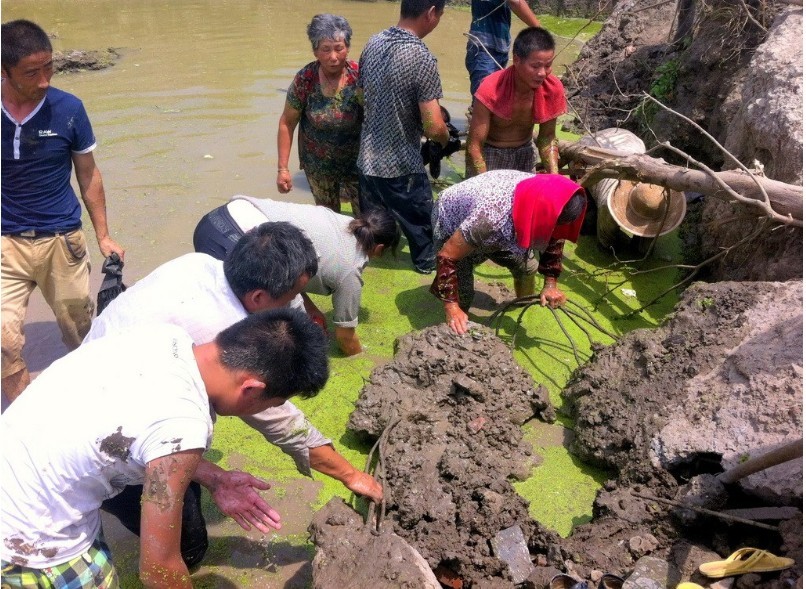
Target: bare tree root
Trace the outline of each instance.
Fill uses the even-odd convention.
[[[584,324],[584,323],[615,341],[619,336],[611,332],[598,323],[591,313],[579,304],[568,300],[565,305],[555,309],[548,306],[540,305],[540,295],[532,295],[525,297],[520,297],[502,304],[487,320],[487,325],[491,326],[495,322],[495,335],[499,336],[502,320],[506,312],[516,307],[523,306],[516,319],[516,327],[510,342],[510,349],[514,349],[517,341],[518,328],[522,328],[522,321],[527,311],[535,306],[549,310],[568,341],[578,365],[583,363],[583,359],[575,343],[573,338],[565,327],[563,317],[570,321],[585,334],[591,346],[598,343],[593,334]]]
[[[702,268],[713,262],[726,256],[733,250],[756,239],[769,228],[769,222],[762,222],[758,228],[752,233],[729,247],[723,249],[723,250],[694,266],[677,265],[680,268],[691,268],[691,272],[681,280],[668,288],[647,303],[625,315],[625,318],[635,316],[657,302],[669,293],[691,282]]]
[[[558,316],[558,310],[552,307],[548,307],[552,315],[571,346],[577,365],[582,365],[582,361],[575,343],[573,339],[563,324],[560,320]],[[513,344],[514,342],[514,335],[513,337]]]

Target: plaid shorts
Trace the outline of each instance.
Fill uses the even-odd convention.
[[[0,585],[2,589],[22,588],[27,589],[78,589],[90,587],[101,589],[118,589],[119,585],[118,577],[112,561],[108,546],[99,537],[85,553],[65,563],[56,566],[38,569],[2,562],[2,578]]]
[[[531,140],[518,147],[504,148],[495,147],[488,144],[483,145],[482,151],[487,170],[509,169],[531,173],[535,173],[535,170],[537,161],[536,152],[533,141]]]

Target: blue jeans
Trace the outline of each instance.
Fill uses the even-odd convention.
[[[484,78],[490,74],[506,67],[508,62],[508,53],[497,51],[488,47],[486,51],[475,42],[472,39],[467,42],[465,65],[470,77],[470,84],[471,96],[473,96]],[[488,55],[487,50],[492,56]]]
[[[408,241],[412,263],[419,272],[431,272],[435,267],[435,258],[431,217],[433,206],[433,199],[431,186],[425,173],[417,173],[394,178],[387,178],[359,175],[359,192],[360,208],[363,213],[373,208],[384,208],[394,215]]]

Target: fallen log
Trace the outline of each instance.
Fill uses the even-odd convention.
[[[785,183],[760,176],[752,176],[742,171],[707,172],[670,164],[661,159],[645,154],[633,154],[597,147],[582,146],[577,143],[561,140],[559,144],[561,158],[581,162],[595,167],[585,178],[583,184],[590,187],[603,178],[624,179],[661,185],[682,192],[694,192],[716,197],[729,202],[739,202],[719,183],[721,182],[735,192],[745,197],[759,202],[760,207],[764,206],[765,192],[769,197],[770,206],[775,213],[792,219],[791,225],[802,226],[803,214],[803,187]]]

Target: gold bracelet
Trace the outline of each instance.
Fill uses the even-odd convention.
[[[278,168],[278,173],[283,172],[289,172],[289,169],[287,168]]]

